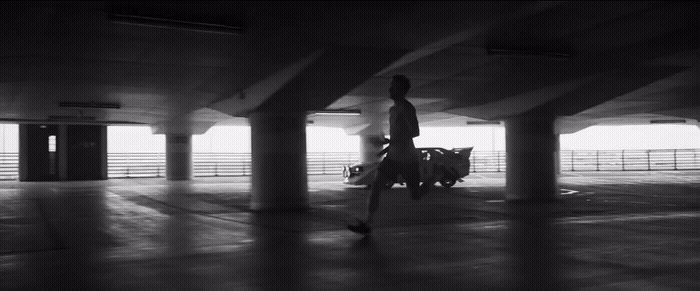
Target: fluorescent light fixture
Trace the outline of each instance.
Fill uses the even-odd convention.
[[[114,109],[118,109],[121,107],[119,103],[89,102],[59,102],[59,107],[83,108],[101,108]]]
[[[193,22],[187,21],[152,17],[120,14],[109,14],[109,18],[112,22],[122,24],[148,27],[170,29],[184,30],[209,33],[232,35],[239,35],[243,33],[243,27],[209,23]]]
[[[500,121],[466,121],[467,125],[499,125],[501,124]]]
[[[47,120],[56,120],[75,121],[92,121],[96,120],[96,117],[92,116],[75,116],[55,115],[50,115],[52,116],[48,116]]]
[[[682,119],[679,119],[675,120],[650,120],[650,123],[653,124],[671,124],[686,123],[686,120]]]
[[[312,114],[317,115],[336,116],[357,116],[361,115],[361,111],[359,110],[323,110],[319,111],[313,111],[309,113]]]

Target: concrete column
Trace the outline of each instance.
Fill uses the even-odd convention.
[[[193,176],[192,147],[192,135],[175,134],[166,134],[166,180],[191,180]]]
[[[102,179],[108,179],[108,137],[107,126],[100,126],[100,144],[102,145],[100,148],[100,155],[101,163],[102,167],[100,168],[101,174]]]
[[[506,183],[506,200],[544,201],[557,199],[559,193],[557,175],[558,136],[554,132],[554,118],[533,115],[529,116],[518,116],[505,120],[506,136],[506,160],[507,164]]]
[[[359,160],[360,163],[378,162],[382,159],[376,155],[383,149],[384,144],[383,143],[385,137],[382,135],[360,135]]]
[[[18,179],[21,181],[29,181],[29,130],[28,126],[24,124],[20,124],[18,130],[19,137],[18,161]]]
[[[57,143],[56,148],[57,152],[58,172],[58,176],[59,180],[63,181],[68,180],[68,161],[69,163],[68,154],[68,148],[67,144],[68,134],[67,125],[58,125]]]
[[[107,179],[107,149],[106,126],[102,125],[60,125],[58,128],[57,147],[59,162],[59,175],[61,179],[70,180],[103,180]]]
[[[49,124],[45,125],[33,124],[19,124],[19,157],[18,172],[20,181],[47,181],[58,180],[57,156],[58,152],[49,152],[49,137],[53,135],[58,141],[58,126]]]
[[[556,173],[557,175],[561,174],[562,170],[561,163],[561,158],[560,139],[560,135],[559,134],[555,134],[555,167]]]
[[[254,210],[301,210],[309,208],[306,147],[306,112],[254,112],[249,115],[249,121],[251,128],[252,174],[251,180],[252,186],[251,192],[252,196],[250,208]]]

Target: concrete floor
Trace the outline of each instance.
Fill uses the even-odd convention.
[[[504,174],[473,174],[450,190],[438,187],[422,201],[411,201],[405,187],[394,188],[383,195],[374,235],[364,238],[345,229],[346,223],[363,213],[368,190],[342,185],[337,176],[311,176],[309,184],[312,209],[304,213],[253,213],[248,210],[249,186],[247,178],[199,178],[189,182],[170,182],[159,179],[123,179],[83,182],[0,182],[0,290],[9,289],[195,289],[199,290],[300,289],[483,289],[538,288],[593,290],[699,290],[700,284],[700,171],[670,172],[564,173],[560,179],[562,195],[559,202],[541,205],[504,203]]]

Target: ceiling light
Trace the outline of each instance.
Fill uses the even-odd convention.
[[[467,121],[466,124],[469,125],[499,125],[501,124],[500,121]]]
[[[76,121],[92,121],[96,120],[96,117],[92,116],[76,116],[56,115],[51,115],[49,116],[48,116],[47,120],[57,120]]]
[[[361,115],[361,111],[359,110],[323,110],[319,111],[313,111],[309,113],[312,114],[317,115],[338,116],[357,116]]]
[[[112,22],[122,24],[148,27],[170,29],[186,30],[218,34],[239,35],[243,33],[243,27],[209,23],[193,22],[187,21],[152,17],[120,14],[109,14],[109,18]]]

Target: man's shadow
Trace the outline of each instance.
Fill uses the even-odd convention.
[[[351,250],[354,253],[370,253],[377,254],[375,241],[374,241],[373,237],[368,235],[352,243]]]
[[[374,286],[380,286],[385,285],[389,277],[385,273],[390,269],[388,264],[391,264],[386,255],[381,252],[375,240],[372,236],[366,236],[353,242],[348,250],[346,258],[348,266],[356,272],[363,280],[355,282],[360,285],[353,286],[353,289],[365,289]]]

